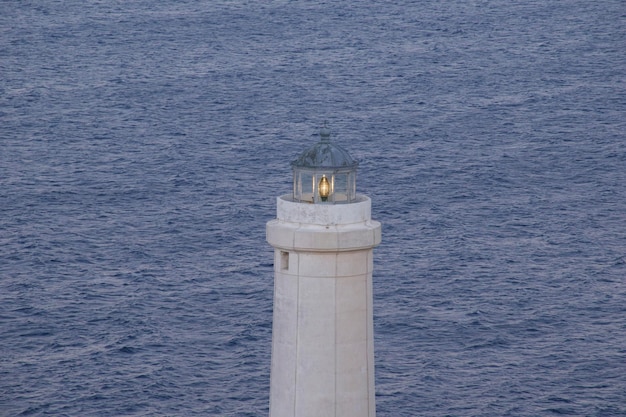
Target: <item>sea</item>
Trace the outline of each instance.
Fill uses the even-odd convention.
[[[318,141],[320,128],[326,120],[334,141],[360,161],[356,190],[371,197],[373,218],[383,223],[382,244],[375,249],[374,309],[377,416],[381,417],[508,416],[626,416],[626,3],[622,0],[348,0],[0,0],[0,416],[268,416],[273,290],[273,250],[265,240],[265,223],[275,217],[276,197],[292,190],[291,160]]]

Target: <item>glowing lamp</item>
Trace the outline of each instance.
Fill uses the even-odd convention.
[[[326,202],[330,193],[330,184],[325,175],[322,175],[322,177],[319,183],[319,194],[322,201]]]

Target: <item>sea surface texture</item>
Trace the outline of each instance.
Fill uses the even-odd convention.
[[[377,412],[379,417],[450,416],[626,416],[626,7],[623,0],[279,1],[5,0],[0,5],[0,416],[263,416],[268,414],[273,284],[272,248],[265,242],[265,223],[275,217],[275,197],[291,191],[291,160],[318,140],[319,127],[327,120],[334,139],[360,161],[357,189],[373,198],[373,218],[383,223],[383,242],[375,251],[374,304]]]

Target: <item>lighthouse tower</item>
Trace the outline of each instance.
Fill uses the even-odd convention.
[[[375,409],[372,289],[373,248],[381,242],[381,224],[371,219],[371,201],[367,196],[356,193],[356,174],[358,163],[340,146],[331,142],[328,129],[323,127],[320,142],[303,152],[293,163],[293,192],[277,197],[277,219],[267,222],[267,240],[274,248],[274,300],[270,400],[270,417],[375,417]]]

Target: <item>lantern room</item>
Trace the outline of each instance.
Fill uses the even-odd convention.
[[[342,204],[354,202],[356,198],[356,174],[358,162],[352,158],[346,150],[330,141],[330,132],[325,123],[320,132],[320,141],[302,153],[299,158],[292,162],[293,176],[293,200],[297,202],[319,204]]]

